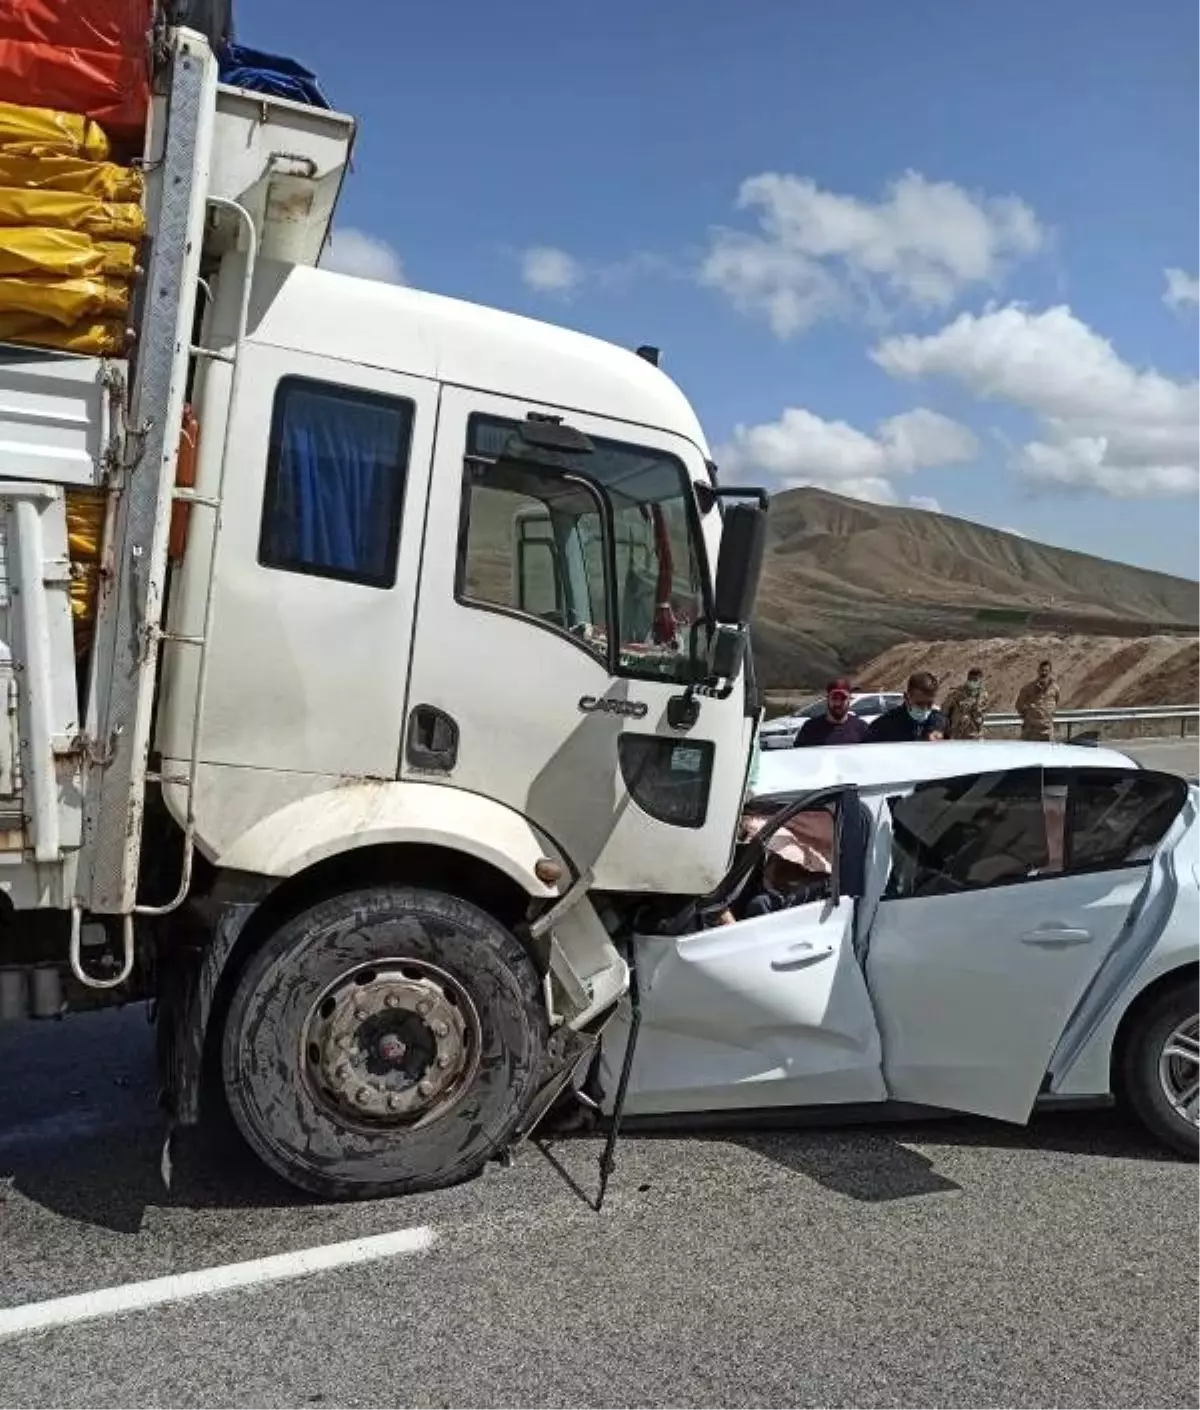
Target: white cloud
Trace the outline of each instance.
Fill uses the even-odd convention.
[[[888,505],[898,501],[891,477],[918,469],[952,465],[972,458],[979,446],[969,429],[923,407],[884,420],[872,436],[842,421],[828,421],[804,409],[788,407],[775,422],[736,426],[729,442],[716,451],[722,472],[733,479],[763,476],[785,488],[813,485],[850,497]]]
[[[521,257],[521,275],[526,285],[536,292],[563,295],[569,294],[583,281],[585,271],[579,261],[562,249],[546,246],[537,246],[525,250]]]
[[[914,495],[908,497],[908,505],[913,508],[935,513],[941,513],[941,504],[935,497]]]
[[[320,266],[332,271],[384,282],[402,284],[406,282],[402,258],[388,242],[352,227],[341,227],[334,231],[320,258]]]
[[[1007,400],[1039,418],[1041,435],[1015,452],[1013,464],[1031,484],[1070,490],[1090,489],[1121,498],[1176,496],[1195,492],[1200,479],[1200,440],[1197,425],[1200,402],[1197,381],[1174,380],[1152,369],[1138,370],[1122,360],[1110,343],[1062,306],[1037,313],[1016,305],[989,309],[981,315],[963,314],[933,335],[885,338],[871,353],[877,364],[895,377],[916,378],[934,375],[953,378],[982,398]]]
[[[700,272],[701,281],[722,291],[744,312],[764,316],[778,337],[788,338],[821,319],[889,300],[928,309],[946,308],[969,285],[997,285],[1009,261],[1037,252],[1047,238],[1033,211],[1017,197],[987,197],[971,193],[950,182],[933,182],[911,170],[889,184],[882,200],[874,203],[820,189],[810,178],[766,172],[742,182],[737,208],[754,212],[759,225],[755,233],[721,228],[714,233]]]
[[[1200,305],[1200,279],[1189,275],[1183,270],[1176,268],[1169,268],[1164,271],[1166,286],[1163,295],[1163,302],[1169,307],[1178,311],[1189,305],[1195,307]]]

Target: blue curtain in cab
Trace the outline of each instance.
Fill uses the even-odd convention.
[[[284,384],[278,418],[278,434],[260,557],[265,563],[385,585],[394,581],[394,560],[411,421],[410,404],[362,394],[315,391],[298,383]]]

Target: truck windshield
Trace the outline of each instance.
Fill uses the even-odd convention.
[[[522,446],[519,422],[475,414],[470,420],[464,493],[465,534],[460,545],[458,592],[463,600],[528,615],[571,636],[622,674],[676,681],[688,680],[691,635],[704,614],[705,588],[690,482],[683,462],[666,451],[593,437],[591,452],[539,451]]]

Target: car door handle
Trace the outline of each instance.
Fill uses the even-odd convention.
[[[801,942],[791,946],[786,957],[771,960],[771,969],[780,972],[800,970],[819,963],[834,954],[834,947],[828,946],[817,949],[809,942]]]
[[[1046,925],[1032,930],[1021,937],[1022,943],[1049,948],[1060,948],[1090,942],[1093,934],[1086,929],[1063,926]]]

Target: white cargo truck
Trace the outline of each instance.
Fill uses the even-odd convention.
[[[590,1065],[600,1033],[629,993],[633,919],[713,889],[729,866],[758,720],[746,633],[765,535],[765,495],[719,488],[695,414],[647,347],[634,352],[516,316],[318,269],[355,133],[350,117],[220,85],[211,49],[196,31],[173,30],[153,103],[145,165],[149,251],[128,360],[112,361],[7,346],[0,350],[0,640],[8,725],[0,734],[0,1017],[48,1016],[108,1002],[154,999],[165,1101],[174,1123],[195,1122],[203,1094],[222,1093],[248,1144],[286,1179],[321,1196],[350,1197],[428,1189],[466,1177],[522,1136]],[[94,638],[81,664],[73,646],[66,498],[78,485],[108,492]]]

